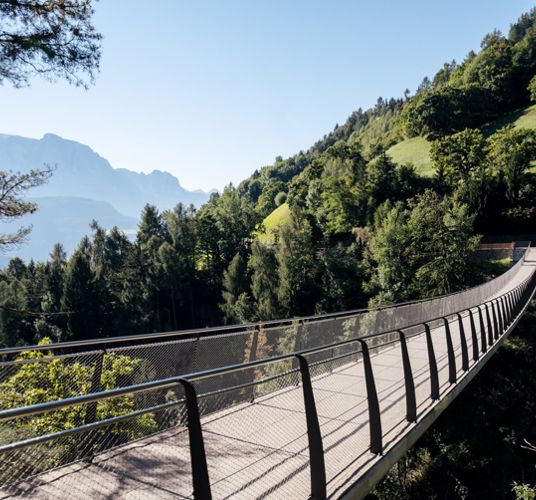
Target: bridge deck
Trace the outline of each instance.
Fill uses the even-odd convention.
[[[308,498],[310,493],[310,473],[304,405],[301,387],[291,387],[204,417],[202,421],[213,497],[218,498],[249,498],[269,496],[276,498]],[[191,474],[187,430],[182,426],[99,455],[90,463],[78,463],[45,473],[0,494],[0,498],[22,495],[34,498],[122,498],[192,498]],[[336,497],[381,458],[369,452],[368,406],[361,362],[351,362],[330,373],[313,379],[313,387],[323,440],[329,496]],[[405,421],[405,387],[399,345],[391,345],[377,352],[370,352],[380,404],[385,449],[397,443],[413,425]],[[437,403],[430,400],[429,370],[425,334],[418,334],[407,341],[415,381],[418,415],[422,415]],[[442,395],[449,390],[446,340],[443,328],[432,329]],[[461,345],[457,322],[452,322],[451,330],[456,356],[457,375],[460,379],[466,373],[461,370]],[[529,275],[533,264],[528,262],[501,293],[513,288]],[[473,365],[471,335],[466,335],[471,369]],[[463,318],[466,333],[470,331],[469,316]],[[479,340],[479,325],[476,321]]]

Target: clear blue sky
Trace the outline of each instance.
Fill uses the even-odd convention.
[[[425,75],[432,76],[446,60],[461,60],[470,49],[477,49],[484,34],[496,27],[506,32],[510,23],[534,4],[528,0],[371,0],[240,0],[215,1],[157,0],[100,0],[94,24],[104,34],[102,68],[95,85],[88,92],[62,83],[51,84],[36,79],[28,89],[0,88],[0,132],[35,137],[51,132],[89,145],[116,166],[148,172],[156,168],[174,173],[187,188],[220,188],[231,181],[236,184],[260,166],[271,163],[277,155],[288,156],[312,144],[359,107],[368,108],[380,97],[400,96],[406,87],[413,91]]]

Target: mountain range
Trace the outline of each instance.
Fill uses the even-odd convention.
[[[46,184],[32,189],[28,194],[38,205],[38,211],[17,222],[16,226],[32,224],[33,230],[26,243],[0,257],[0,264],[4,264],[12,257],[17,256],[26,259],[45,260],[54,243],[61,242],[68,253],[72,252],[82,237],[89,232],[89,224],[94,218],[105,228],[116,226],[128,233],[135,230],[140,213],[146,203],[151,203],[161,210],[173,208],[178,202],[199,206],[207,200],[210,194],[202,191],[189,191],[181,186],[179,180],[168,172],[153,170],[150,174],[139,173],[123,168],[113,168],[109,162],[86,145],[51,134],[45,134],[40,140],[12,135],[0,134],[0,169],[23,172],[48,166],[55,168],[52,177]],[[10,232],[10,223],[1,232]]]

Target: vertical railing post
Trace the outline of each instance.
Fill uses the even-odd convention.
[[[493,332],[490,314],[489,311],[488,305],[489,304],[485,303],[486,316],[488,331],[488,343],[490,347],[493,343]]]
[[[519,315],[521,308],[521,295],[520,288],[517,288],[516,291],[516,316]]]
[[[416,405],[416,399],[414,382],[407,345],[405,334],[399,329],[399,334],[403,366],[405,383],[406,403],[406,419],[410,422],[417,422]]]
[[[453,346],[450,329],[449,323],[446,317],[443,317],[444,326],[445,330],[447,346],[448,363],[449,371],[449,381],[451,384],[456,383],[457,379],[456,370],[455,356]]]
[[[191,361],[190,365],[189,372],[192,373],[196,372],[198,367],[199,350],[200,338],[200,334],[201,333],[197,332],[195,340],[193,342],[193,352],[191,357]]]
[[[481,339],[481,345],[482,353],[486,353],[487,351],[487,346],[486,333],[484,324],[484,320],[482,310],[480,304],[478,307],[479,316],[479,320]]]
[[[437,365],[429,325],[426,323],[424,323],[427,346],[428,358],[429,362],[430,378],[431,389],[430,398],[433,400],[439,400],[439,381]]]
[[[200,419],[200,415],[195,388],[191,382],[186,379],[178,379],[178,381],[184,388],[186,404],[188,425],[189,441],[191,460],[194,497],[197,500],[211,500],[211,492],[206,455]]]
[[[479,357],[479,351],[478,340],[474,318],[473,312],[471,309],[467,311],[469,312],[470,324],[471,331],[472,345],[473,361],[478,361]]]
[[[515,315],[514,292],[510,292],[509,295],[509,310],[510,308],[509,317],[509,322],[512,323]]]
[[[304,356],[299,354],[295,356],[299,362],[302,384],[307,427],[310,464],[311,498],[316,499],[325,499],[327,494],[326,491],[326,477],[323,446],[321,433],[318,418],[312,385],[308,362]]]
[[[469,368],[468,351],[467,344],[463,322],[463,319],[460,313],[457,313],[458,320],[459,326],[460,339],[462,355],[462,370],[466,372]]]
[[[509,293],[506,296],[506,301],[507,321],[507,325],[511,325],[510,324],[512,320],[512,307],[511,296],[511,292],[507,292]]]
[[[501,329],[501,336],[505,331],[506,329],[508,324],[508,320],[506,308],[506,298],[501,296],[500,301],[501,319],[502,317],[501,324],[502,328]]]
[[[503,327],[503,321],[502,313],[500,305],[501,303],[501,299],[497,297],[496,302],[496,311],[497,321],[498,325],[497,338],[501,336],[504,328]]]
[[[361,345],[367,395],[369,416],[370,439],[371,443],[370,448],[372,453],[377,454],[383,453],[382,432],[381,419],[378,399],[369,351],[367,343],[363,340],[357,339]]]
[[[302,338],[304,326],[304,320],[294,320],[293,323],[296,329],[296,334],[293,352],[298,352],[302,350]],[[292,360],[292,368],[297,369],[299,365],[298,359],[294,358]],[[286,354],[285,352],[281,354]]]
[[[494,340],[497,340],[499,337],[499,326],[498,322],[496,308],[497,310],[497,301],[493,300],[490,305],[492,312],[493,323],[494,335]]]
[[[530,290],[527,283],[524,283],[522,286],[522,292],[521,307],[521,311],[523,307],[523,306],[526,302],[528,298]]]
[[[510,293],[511,315],[510,320],[511,322],[514,320],[515,316],[515,310],[516,306],[515,297],[515,291],[513,291]]]
[[[517,315],[517,308],[518,304],[517,295],[517,291],[515,288],[512,292],[512,306],[513,304],[512,312],[513,320]]]
[[[257,359],[257,352],[258,340],[260,325],[255,325],[252,335],[251,341],[251,345],[248,362],[251,362]],[[254,403],[255,397],[255,384],[253,383],[251,385],[250,397],[250,401]],[[256,381],[255,380],[255,370],[252,370],[252,382]]]
[[[97,353],[97,358],[95,362],[90,389],[90,393],[101,392],[102,388],[102,375],[104,356],[107,350],[103,349]],[[88,404],[84,421],[84,424],[89,424],[95,422],[97,419],[97,406],[99,402],[95,401]]]

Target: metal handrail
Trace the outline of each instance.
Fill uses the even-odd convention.
[[[191,382],[203,380],[218,375],[243,371],[255,367],[274,363],[293,358],[299,355],[304,356],[333,349],[357,342],[361,342],[378,337],[398,333],[401,328],[395,328],[356,338],[346,339],[333,343],[266,358],[189,373],[182,375],[109,390],[22,407],[0,411],[0,421],[9,420],[44,413],[65,407],[94,402],[119,396],[139,393],[151,390],[168,388],[177,384],[179,380],[184,379]],[[525,286],[532,279],[531,275],[514,288],[492,299],[488,300],[477,306],[461,309],[446,316],[441,315],[403,327],[402,330],[410,329],[475,309],[488,305]]]
[[[244,331],[255,328],[271,327],[291,325],[296,322],[311,321],[320,321],[326,319],[337,319],[358,314],[363,314],[371,312],[377,312],[387,309],[397,309],[403,307],[437,300],[448,297],[454,297],[460,294],[469,292],[483,286],[482,284],[467,289],[452,293],[410,301],[370,308],[362,308],[319,315],[315,315],[255,322],[200,328],[141,334],[137,334],[103,338],[98,338],[74,341],[68,341],[37,345],[30,345],[0,348],[0,356],[31,351],[46,351],[84,347],[109,345],[173,337],[180,339],[186,339],[215,336],[224,332],[228,333]],[[522,256],[511,269],[525,262],[525,258],[530,245],[530,241]],[[501,275],[483,285],[486,285],[501,277]]]
[[[173,407],[185,403],[191,460],[194,498],[211,499],[211,489],[198,404],[199,399],[221,391],[234,389],[236,386],[205,393],[198,396],[193,382],[228,373],[232,373],[293,358],[298,361],[307,428],[311,490],[311,498],[326,498],[326,477],[322,439],[311,380],[310,368],[320,362],[332,362],[335,356],[328,359],[309,363],[306,356],[358,342],[361,348],[342,355],[347,356],[358,353],[362,355],[369,413],[370,453],[383,454],[383,436],[378,398],[367,340],[381,336],[397,333],[402,350],[406,396],[406,421],[413,423],[418,422],[414,382],[403,330],[424,326],[428,345],[431,390],[430,399],[440,399],[439,384],[432,379],[437,377],[437,364],[431,339],[429,324],[442,319],[448,344],[452,343],[448,317],[456,316],[460,323],[465,312],[471,320],[471,333],[476,339],[476,329],[472,320],[474,309],[478,311],[482,327],[482,308],[485,309],[487,321],[487,336],[481,331],[483,353],[492,353],[491,346],[496,343],[516,325],[535,292],[536,271],[532,270],[527,278],[516,286],[501,294],[475,305],[399,328],[382,331],[362,337],[343,340],[282,355],[190,373],[183,375],[105,391],[29,406],[0,411],[0,422],[44,413],[66,407],[89,403],[129,394],[133,394],[180,385],[184,388],[184,398],[95,422],[87,423],[78,427],[35,437],[1,446],[0,453],[21,449],[55,439],[128,420],[144,414]],[[452,345],[448,348],[449,379],[452,384],[457,384],[455,357]],[[462,371],[467,372],[479,363],[478,350],[473,356],[474,365],[470,369],[468,362],[462,364]],[[459,334],[466,338],[462,323]],[[384,347],[388,342],[379,344],[373,347]],[[250,384],[265,382],[265,378]],[[485,349],[488,342],[490,350]],[[294,368],[287,374],[298,370]]]

